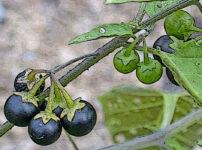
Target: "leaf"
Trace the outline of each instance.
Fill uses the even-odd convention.
[[[161,1],[167,1],[165,0],[106,0],[105,4],[111,4],[116,3],[120,3],[133,2],[148,2]]]
[[[122,36],[133,36],[133,33],[131,27],[127,24],[123,23],[117,24],[119,23],[114,23],[112,24],[106,24],[100,25],[96,27],[89,32],[81,35],[75,38],[69,42],[69,44],[80,43],[82,42],[94,40],[107,37]]]
[[[199,45],[195,39],[190,40],[186,42],[184,42],[173,37],[170,37],[173,39],[174,43],[170,45],[170,47],[176,50],[177,50],[177,52],[173,54],[166,53],[161,51],[159,51],[159,55],[161,58],[166,67],[167,67],[171,70],[176,81],[179,85],[185,89],[195,98],[195,102],[200,105],[202,105],[202,54],[202,45]]]
[[[163,96],[165,93],[157,91],[152,89],[146,88],[141,88],[134,86],[121,85],[123,86],[118,86],[105,93],[98,98],[102,105],[104,113],[105,119],[105,123],[109,131],[114,142],[118,143],[126,141],[135,137],[147,135],[158,130],[159,130],[162,121],[163,113],[163,107],[164,101]],[[202,135],[202,128],[201,124],[195,124],[188,129],[175,135],[168,140],[168,144],[171,148],[176,147],[181,147],[185,148],[183,150],[189,150],[196,144],[193,142],[197,141],[198,134]],[[192,96],[182,94],[178,99],[174,115],[172,121],[173,122],[186,115],[192,111],[198,108],[195,104],[191,97]],[[151,147],[149,148],[145,148],[145,150],[161,150],[157,147]],[[183,134],[183,140],[179,137]],[[180,150],[182,149],[177,148],[176,150]],[[187,143],[185,141],[191,141]]]
[[[151,17],[157,14],[162,11],[167,9],[168,8],[169,8],[174,5],[180,2],[182,0],[170,0],[168,1],[157,1],[150,3],[148,3],[145,10],[149,17]]]

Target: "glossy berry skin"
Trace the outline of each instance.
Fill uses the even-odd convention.
[[[151,84],[156,82],[161,78],[162,74],[163,71],[162,66],[157,60],[150,60],[150,63],[148,64],[146,64],[143,62],[140,63],[136,71],[136,75],[140,82],[144,83],[145,84]]]
[[[30,122],[30,123],[28,127],[28,132],[30,137],[35,143],[43,146],[52,144],[53,143],[56,141],[57,141],[61,134],[62,128],[60,121],[56,121],[52,119],[51,118],[47,124],[45,124],[43,123],[42,118],[36,119],[35,121],[34,117]]]
[[[19,73],[16,77],[14,81],[14,87],[17,92],[23,92],[21,91],[28,92],[29,90],[27,84],[28,83],[20,83],[18,80],[19,78],[25,76],[26,75],[26,71],[24,70],[23,72]],[[40,94],[44,89],[45,87],[45,82],[44,82],[37,91],[36,95]],[[40,77],[41,78],[42,78],[41,74]]]
[[[39,108],[34,105],[32,104],[34,103],[26,102],[22,102],[22,96],[20,96],[13,94],[7,100],[4,106],[4,113],[8,121],[12,123],[17,126],[24,127],[28,125],[30,121],[40,110]]]
[[[136,51],[132,51],[131,54],[132,55],[128,57],[124,55],[124,54],[126,50],[127,49],[123,49],[119,51],[115,54],[115,55],[113,59],[113,62],[114,66],[118,72],[119,71],[121,73],[122,73],[126,74],[131,72],[135,70],[137,67],[137,65],[139,62],[140,61],[138,53]],[[128,63],[124,63],[124,61],[126,61],[127,59]]]
[[[187,40],[191,35],[191,34],[195,32],[189,30],[189,28],[194,26],[194,20],[192,16],[190,14],[183,10],[179,10],[175,12],[166,17],[164,24],[165,32],[166,30],[167,35],[174,36],[179,39],[183,40]],[[185,28],[186,27],[188,28]]]
[[[171,53],[175,53],[177,51],[171,48],[170,47],[169,45],[173,43],[173,41],[168,35],[164,35],[160,37],[155,41],[155,42],[153,46],[153,48],[155,48],[160,47],[163,52]],[[164,64],[162,62],[161,58],[159,56],[155,55],[153,55],[154,59],[157,60],[164,66]]]
[[[81,100],[80,102],[82,102],[86,104],[81,110],[76,110],[75,114],[72,121],[70,123],[67,119],[67,115],[64,116],[61,120],[62,125],[65,130],[70,134],[74,136],[83,136],[89,133],[94,127],[96,123],[97,117],[96,112],[94,108],[91,104],[86,101]]]
[[[177,86],[178,86],[180,85],[176,82],[172,73],[170,70],[171,69],[166,68],[166,74],[170,82]]]

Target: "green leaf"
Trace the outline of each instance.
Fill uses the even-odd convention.
[[[106,0],[105,4],[111,4],[116,3],[120,3],[133,2],[148,2],[161,1],[167,1],[165,0]]]
[[[81,35],[75,38],[69,42],[69,44],[80,43],[82,42],[94,40],[107,37],[124,36],[133,36],[133,33],[131,27],[127,24],[123,23],[117,24],[119,23],[114,23],[112,24],[106,24],[100,25],[96,27],[89,32]]]
[[[184,42],[173,37],[170,37],[173,39],[174,43],[170,45],[170,47],[176,50],[177,50],[177,52],[173,54],[166,53],[161,51],[158,51],[161,58],[166,67],[168,67],[172,72],[176,81],[179,85],[185,89],[194,97],[197,104],[202,105],[202,90],[201,92],[202,86],[202,45],[201,45],[194,39]]]
[[[98,98],[102,105],[104,113],[105,119],[105,123],[109,131],[114,142],[118,143],[126,141],[135,137],[147,135],[160,129],[161,124],[163,120],[164,95],[168,95],[173,96],[173,94],[168,94],[161,92],[148,88],[139,88],[141,87],[123,85],[114,88],[104,94]],[[198,135],[202,135],[202,127],[200,123],[194,125],[180,133],[175,135],[168,140],[166,144],[174,150],[183,150],[178,148],[183,146],[184,150],[190,150],[196,143]],[[171,123],[186,115],[194,110],[199,108],[195,104],[190,95],[181,94],[178,98],[175,111]],[[145,148],[145,150],[161,150],[157,147],[151,147],[149,148]],[[182,134],[184,138],[179,138]]]
[[[174,5],[180,2],[182,0],[170,0],[168,1],[160,1],[149,3],[147,4],[146,9],[146,13],[147,13],[149,17],[151,17],[157,14],[162,11],[167,9],[168,8],[169,8]]]

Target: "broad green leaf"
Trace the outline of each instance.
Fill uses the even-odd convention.
[[[173,39],[174,43],[169,46],[177,50],[177,52],[173,54],[166,53],[161,51],[159,51],[159,55],[161,58],[163,62],[172,72],[177,83],[185,89],[194,97],[197,104],[202,105],[202,54],[202,45],[200,45],[195,39],[189,40],[191,41],[184,42],[173,37],[170,37]]]
[[[146,13],[147,13],[149,17],[151,17],[159,13],[164,10],[165,10],[170,7],[180,2],[182,0],[170,0],[168,1],[158,1],[150,3],[147,4],[146,9]]]
[[[161,123],[163,119],[163,106],[164,102],[163,95],[167,93],[157,91],[147,88],[141,88],[134,86],[125,86],[127,85],[115,87],[98,98],[102,105],[104,113],[105,119],[105,123],[109,131],[114,142],[118,143],[126,141],[135,137],[147,135],[158,130],[159,130]],[[197,141],[198,135],[202,135],[202,128],[201,124],[194,124],[194,125],[180,133],[175,135],[168,140],[166,144],[174,150],[182,150],[178,148],[183,146],[183,150],[188,150],[195,146]],[[182,94],[178,99],[174,115],[172,121],[173,122],[186,115],[194,110],[198,108],[195,104],[190,96]],[[148,148],[145,148],[145,150],[159,150],[162,148],[156,147],[152,147]],[[179,138],[182,134],[184,138]],[[191,141],[187,143],[187,141]]]
[[[69,44],[80,43],[82,42],[94,40],[107,37],[124,36],[133,36],[133,33],[131,27],[127,24],[123,23],[117,24],[119,23],[114,23],[112,24],[106,24],[100,25],[91,30],[91,31],[81,35],[75,38],[69,42]]]
[[[148,2],[161,1],[167,1],[165,0],[106,0],[105,4],[119,3],[133,2]]]

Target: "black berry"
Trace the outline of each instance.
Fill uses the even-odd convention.
[[[178,86],[180,85],[176,82],[172,73],[170,70],[171,69],[166,68],[166,74],[170,82],[177,86]]]
[[[17,92],[23,92],[21,91],[27,92],[31,90],[28,88],[28,87],[26,79],[27,79],[27,75],[28,75],[25,70],[23,72],[19,73],[16,77],[14,81],[14,87]],[[36,95],[40,94],[44,89],[45,87],[45,82],[44,82],[37,91]],[[42,78],[42,75],[39,75],[39,78]]]
[[[94,127],[95,126],[97,117],[96,112],[94,108],[91,104],[86,101],[81,100],[80,102],[86,103],[85,104],[85,106],[80,110],[76,110],[75,114],[74,115],[73,119],[70,123],[67,118],[67,115],[64,116],[61,120],[62,125],[65,130],[70,134],[74,136],[83,136],[89,133]]]
[[[24,127],[28,125],[30,121],[30,120],[41,110],[32,103],[28,102],[23,102],[22,100],[22,96],[20,96],[13,94],[7,100],[4,106],[4,112],[7,119],[10,122],[17,126]]]
[[[30,123],[28,127],[29,136],[30,136],[33,141],[37,144],[42,145],[49,145],[57,141],[61,134],[62,128],[60,121],[56,121],[52,119],[50,119],[48,123],[44,124],[42,118],[36,119],[36,120],[33,118]]]
[[[168,45],[173,43],[173,40],[167,35],[163,35],[165,36],[162,36],[156,40],[153,46],[153,48],[157,48],[159,46],[163,52],[171,53],[175,53],[177,51],[169,47],[170,46]],[[154,59],[158,60],[163,66],[164,66],[160,57],[156,55],[153,55]]]

